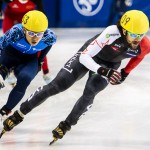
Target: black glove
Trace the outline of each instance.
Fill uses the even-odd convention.
[[[99,72],[97,73],[108,78],[110,83],[113,85],[115,85],[115,83],[120,81],[121,79],[121,74],[116,70],[110,68],[106,68],[100,67],[97,72]]]
[[[121,73],[120,71],[121,75],[121,79],[119,83],[117,84],[121,84],[126,78],[129,74],[130,73],[126,73],[123,68],[122,70],[121,68]]]

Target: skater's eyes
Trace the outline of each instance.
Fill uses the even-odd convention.
[[[135,34],[128,31],[127,30],[128,35],[133,38],[141,38],[146,34]]]
[[[42,37],[44,33],[45,32],[40,32],[36,33],[31,31],[26,30],[28,35],[31,37],[37,36],[38,37]]]

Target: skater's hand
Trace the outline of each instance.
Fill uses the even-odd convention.
[[[4,82],[4,81],[1,75],[0,76],[0,89],[5,87]]]
[[[98,73],[103,76],[107,77],[109,81],[112,85],[114,85],[119,82],[120,82],[121,78],[121,73],[116,70],[109,68],[105,68],[101,67],[98,69]]]
[[[121,77],[120,81],[116,82],[115,85],[120,84],[126,79],[129,74],[130,73],[126,73],[124,69],[121,69],[121,73],[120,71],[121,75]]]

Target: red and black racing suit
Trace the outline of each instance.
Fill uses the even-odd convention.
[[[21,108],[20,109],[23,114],[27,114],[34,108],[42,103],[48,98],[54,95],[64,91],[73,85],[76,81],[80,79],[88,72],[89,76],[86,83],[84,91],[81,97],[77,101],[69,115],[66,120],[70,125],[76,124],[79,118],[83,113],[87,111],[88,107],[91,106],[96,95],[105,88],[108,84],[108,80],[102,76],[97,73],[98,68],[101,66],[109,68],[118,69],[120,65],[122,60],[126,58],[131,58],[129,62],[124,69],[126,73],[129,73],[143,60],[144,56],[150,52],[150,42],[146,36],[141,40],[140,44],[136,50],[133,50],[119,31],[116,25],[114,25],[106,28],[102,33],[95,36],[87,41],[81,48],[64,66],[59,72],[56,77],[52,82],[47,85],[38,88],[25,102],[21,104]]]

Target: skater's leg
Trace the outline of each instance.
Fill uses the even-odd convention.
[[[76,80],[73,75],[68,73],[66,70],[62,69],[58,74],[54,80],[47,85],[46,85],[42,87],[40,87],[32,94],[31,95],[25,102],[21,104],[20,111],[25,115],[31,111],[33,109],[42,103],[48,98],[59,93],[64,91],[70,87]]]
[[[83,94],[78,100],[74,106],[71,112],[68,116],[65,121],[61,121],[59,125],[52,131],[55,140],[56,139],[60,139],[64,136],[66,132],[70,130],[72,125],[75,125],[81,116],[90,108],[93,103],[93,101],[96,95],[105,88],[108,84],[107,80],[99,75],[90,73],[90,75],[85,87]]]
[[[57,94],[64,91],[74,84],[75,82],[76,81],[83,77],[88,71],[88,69],[84,67],[84,66],[79,63],[79,59],[80,53],[77,53],[69,60],[59,72],[53,81],[49,83],[49,84],[42,87],[40,87],[23,103],[22,104],[20,108],[20,111],[25,115],[31,111],[31,110],[39,105],[44,102],[47,98]]]
[[[17,82],[15,87],[13,88],[8,97],[8,99],[6,103],[3,107],[4,108],[8,108],[5,110],[7,110],[11,111],[20,101],[24,95],[27,88],[32,80],[33,80],[37,73],[38,68],[37,64],[37,60],[36,59],[30,62],[25,65],[21,65],[16,68],[15,71],[17,78]],[[6,112],[6,114],[8,113],[10,112]]]

